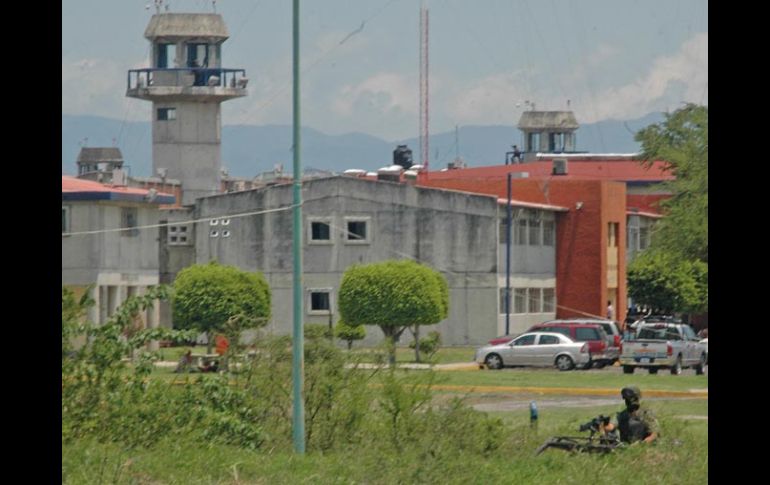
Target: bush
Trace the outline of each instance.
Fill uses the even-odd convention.
[[[441,343],[441,334],[437,331],[432,331],[428,333],[428,336],[420,339],[419,348],[420,352],[427,354],[428,358],[430,358],[439,350]],[[413,340],[409,345],[410,348],[415,349],[415,343]]]

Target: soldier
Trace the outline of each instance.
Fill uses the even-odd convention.
[[[641,391],[635,386],[622,388],[621,394],[626,404],[626,409],[617,414],[617,418],[618,422],[617,426],[611,423],[604,427],[604,432],[611,432],[617,428],[620,434],[620,441],[627,443],[633,443],[639,441],[650,443],[658,438],[659,430],[658,423],[653,413],[649,410],[640,406]]]

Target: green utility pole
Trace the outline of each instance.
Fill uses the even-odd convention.
[[[293,384],[293,438],[295,451],[300,454],[305,454],[305,435],[303,386],[304,380],[304,356],[302,280],[302,220],[301,205],[302,201],[301,192],[300,94],[299,47],[299,0],[293,0],[293,173],[293,291],[293,366],[292,370]]]

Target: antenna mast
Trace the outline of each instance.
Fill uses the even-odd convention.
[[[429,163],[429,61],[428,57],[429,45],[429,12],[422,0],[421,4],[420,17],[420,139],[421,163],[427,172]]]

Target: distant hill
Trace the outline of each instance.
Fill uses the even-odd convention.
[[[119,146],[133,176],[151,176],[151,128],[149,122],[126,122],[102,117],[62,115],[62,173],[72,174],[76,172],[76,159],[83,141],[90,147],[113,146],[113,139],[120,137]],[[302,162],[304,167],[341,172],[350,168],[373,170],[392,163],[392,150],[399,144],[406,144],[413,150],[415,161],[419,158],[419,143],[417,138],[389,141],[361,133],[352,133],[341,135],[327,135],[317,130],[305,127],[302,131]],[[275,164],[282,163],[285,171],[290,172],[292,163],[292,128],[288,125],[225,125],[222,130],[222,163],[232,177],[251,177],[274,168]],[[469,166],[482,166],[503,163],[505,153],[513,144],[522,145],[520,132],[513,126],[490,125],[486,126],[468,126],[459,127],[459,153]],[[577,132],[577,148],[582,151],[627,153],[639,151],[639,145],[633,139],[633,132],[664,119],[661,113],[652,113],[638,119],[623,121],[611,120],[582,125]],[[455,158],[457,152],[455,131],[430,135],[431,167],[444,167]]]

